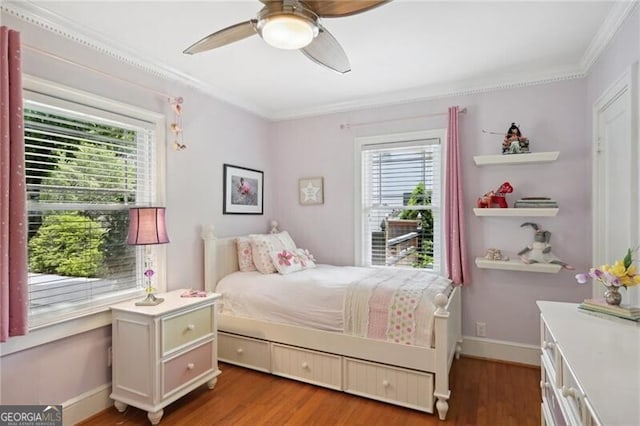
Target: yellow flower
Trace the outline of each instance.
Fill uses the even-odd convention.
[[[626,269],[622,261],[619,260],[615,262],[615,264],[607,271],[610,273],[615,276],[619,278],[626,277],[627,273]]]

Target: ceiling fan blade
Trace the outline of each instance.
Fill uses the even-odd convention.
[[[349,16],[370,10],[383,4],[392,1],[390,0],[307,0],[302,0],[300,1],[320,17],[324,17],[329,18]]]
[[[193,54],[217,48],[240,40],[253,35],[257,33],[256,27],[257,21],[254,19],[231,26],[211,34],[207,36],[185,49],[182,53],[189,54]]]
[[[336,39],[322,26],[318,24],[319,32],[315,39],[306,47],[300,49],[308,58],[317,63],[330,69],[343,74],[351,71],[349,60],[343,49]]]

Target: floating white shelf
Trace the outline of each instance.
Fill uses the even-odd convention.
[[[553,162],[559,157],[559,151],[554,151],[552,152],[540,152],[524,154],[487,155],[474,156],[474,161],[477,166],[490,165],[505,165],[512,164],[535,163]]]
[[[489,260],[482,257],[475,257],[475,263],[478,268],[487,269],[492,269],[516,271],[551,273],[557,273],[562,269],[562,265],[552,264],[544,264],[540,263],[532,264],[525,264],[518,260],[501,261]]]
[[[475,216],[488,216],[503,217],[507,216],[516,217],[546,217],[555,216],[559,213],[559,208],[473,208]]]

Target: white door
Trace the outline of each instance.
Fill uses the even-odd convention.
[[[625,256],[627,248],[637,248],[639,243],[638,224],[638,166],[636,98],[636,90],[637,64],[635,64],[594,103],[593,185],[593,265],[609,264]],[[623,302],[638,305],[638,288],[622,289]],[[594,283],[594,297],[601,297],[603,292],[602,284]]]

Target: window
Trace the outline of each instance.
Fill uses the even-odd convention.
[[[443,130],[356,139],[357,165],[360,195],[356,209],[359,234],[356,255],[360,265],[396,266],[423,268],[439,271],[441,263],[442,173],[442,142],[445,134]]]
[[[147,206],[163,201],[163,189],[159,183],[158,174],[162,150],[164,124],[161,116],[84,93],[34,79],[29,77],[25,82],[24,101],[26,175],[29,231],[28,236],[30,326],[35,326],[89,313],[115,301],[143,294],[142,271],[143,255],[140,248],[126,245],[129,207],[140,205]],[[161,275],[155,287],[163,286]]]

